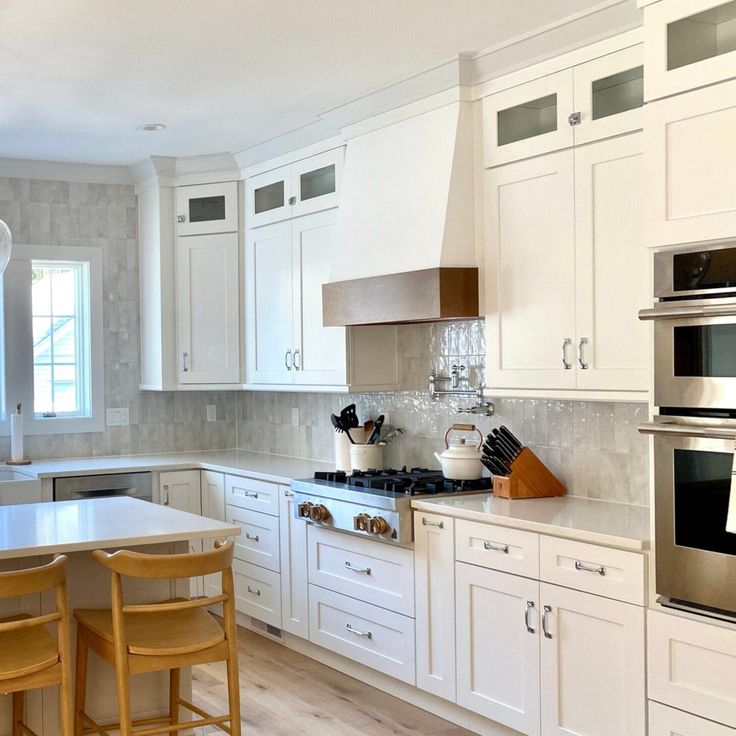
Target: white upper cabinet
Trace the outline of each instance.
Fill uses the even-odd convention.
[[[575,389],[575,255],[574,160],[572,151],[564,151],[486,171],[486,193],[489,255],[486,259],[487,296],[487,386],[492,387]]]
[[[573,68],[575,112],[581,117],[574,129],[574,143],[578,145],[637,130],[642,128],[643,86],[643,49],[641,45],[635,45],[577,66]]]
[[[337,206],[344,154],[344,149],[340,147],[248,178],[246,186],[246,228],[258,227],[285,219],[312,213]]]
[[[176,194],[176,235],[181,236],[234,232],[238,230],[238,183],[234,181],[221,183],[177,187]]]
[[[239,249],[237,232],[220,234],[177,238],[177,264],[176,281],[177,303],[178,381],[182,384],[221,384],[240,382],[240,350]]]
[[[680,93],[736,77],[736,2],[719,0],[662,0],[646,6],[644,10],[645,57],[645,96],[648,101]]]
[[[654,247],[664,245],[730,238],[736,236],[736,188],[733,183],[736,163],[736,80],[647,104],[645,110],[647,209],[646,245]]]
[[[650,301],[648,253],[643,246],[644,213],[645,207],[642,134],[638,133],[600,142],[575,150],[576,349],[577,389],[644,391],[648,390],[649,368],[648,327],[638,319],[638,310]]]
[[[491,167],[637,130],[642,127],[641,110],[643,103],[643,51],[640,43],[491,95],[483,98],[484,166]]]
[[[568,116],[574,111],[572,74],[570,70],[564,70],[509,89],[484,98],[482,106],[483,116],[485,166],[494,166],[572,146],[574,138],[573,129],[568,122]]]

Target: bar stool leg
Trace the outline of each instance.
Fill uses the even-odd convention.
[[[83,736],[84,725],[81,714],[84,712],[86,705],[86,687],[88,655],[88,646],[80,625],[77,632],[76,659],[76,673],[74,711],[74,736]]]
[[[231,655],[227,662],[227,679],[229,708],[231,716],[230,729],[231,736],[241,736],[240,701],[238,664],[236,658]]]
[[[177,701],[180,695],[180,669],[178,668],[170,670],[170,702],[169,709],[170,725],[176,725],[180,723],[179,717],[180,709]],[[170,736],[176,736],[177,732],[175,731],[170,732]]]
[[[13,736],[23,736],[23,731],[20,725],[23,719],[24,713],[25,693],[22,691],[12,693],[12,730]]]

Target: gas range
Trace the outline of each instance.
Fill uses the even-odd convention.
[[[474,481],[457,481],[445,478],[439,470],[405,467],[399,470],[393,469],[355,471],[351,474],[340,472],[316,473],[314,478],[293,481],[291,487],[295,497],[295,515],[309,523],[382,541],[403,545],[411,545],[413,538],[411,499],[420,496],[441,496],[472,492],[490,492],[492,479],[486,478]]]

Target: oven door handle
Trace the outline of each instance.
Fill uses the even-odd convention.
[[[672,319],[701,318],[723,316],[732,316],[736,317],[736,305],[732,302],[727,304],[696,306],[662,306],[640,310],[638,314],[640,320],[657,320]]]
[[[717,426],[704,426],[678,423],[674,422],[670,423],[664,423],[650,422],[639,425],[638,431],[643,434],[687,436],[691,437],[717,439],[736,440],[736,428]]]

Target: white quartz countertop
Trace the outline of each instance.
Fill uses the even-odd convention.
[[[511,500],[495,497],[491,494],[471,494],[459,496],[431,499],[416,499],[411,503],[414,509],[470,520],[494,524],[587,542],[638,551],[649,549],[649,509],[645,507],[570,496],[552,498],[522,499]]]
[[[0,506],[0,559],[13,558],[135,546],[188,540],[237,536],[241,533],[239,527],[163,506],[128,497],[111,497],[87,500]]]
[[[317,470],[334,470],[334,466],[329,463],[283,456],[237,450],[196,452],[84,458],[34,461],[31,465],[23,467],[23,472],[41,478],[128,472],[165,471],[192,469],[202,469],[235,474],[241,473],[260,480],[289,484],[293,479],[310,478]]]

